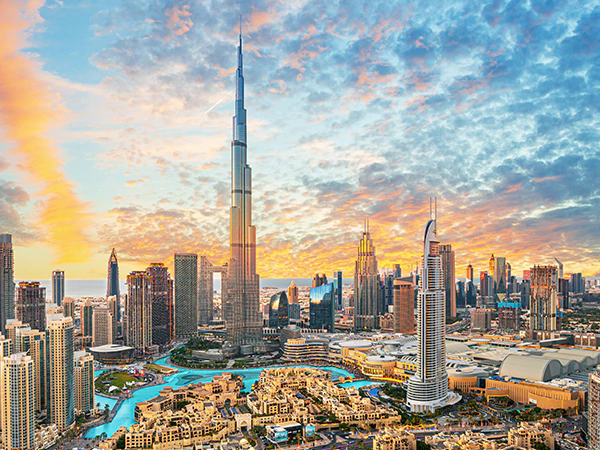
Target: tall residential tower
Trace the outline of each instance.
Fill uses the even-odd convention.
[[[445,313],[446,309],[443,272],[436,226],[436,217],[433,213],[425,228],[424,241],[424,250],[418,298],[417,313],[418,360],[417,365],[417,371],[408,381],[407,403],[412,412],[432,412],[461,398],[448,390],[448,375],[446,370]]]
[[[240,29],[238,52],[238,66],[236,72],[236,84],[235,115],[233,119],[233,140],[231,146],[231,188],[232,202],[230,210],[230,261],[226,278],[227,289],[224,293],[224,317],[226,321],[228,343],[235,347],[242,345],[256,345],[262,342],[262,316],[260,311],[259,290],[259,276],[256,272],[256,229],[252,222],[251,198],[252,192],[251,169],[247,161],[247,130],[246,111],[244,107],[244,90],[242,38]]]
[[[15,317],[15,294],[14,271],[14,259],[12,243],[12,235],[8,234],[0,234],[0,332],[3,334],[6,321]]]

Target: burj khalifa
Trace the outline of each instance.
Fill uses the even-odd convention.
[[[256,272],[256,229],[252,222],[252,208],[251,204],[252,188],[251,178],[252,172],[247,160],[247,117],[244,105],[244,88],[242,38],[240,29],[238,52],[238,66],[236,72],[236,84],[235,115],[233,119],[233,138],[231,146],[231,189],[232,201],[230,211],[230,259],[225,284],[223,304],[227,330],[227,342],[233,346],[251,346],[262,343],[262,315],[260,311],[259,288],[259,276]]]

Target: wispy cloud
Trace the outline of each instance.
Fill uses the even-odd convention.
[[[39,186],[38,201],[39,225],[47,234],[47,242],[55,249],[58,262],[78,262],[87,259],[92,251],[85,231],[89,223],[89,209],[76,194],[72,183],[63,170],[61,153],[49,137],[49,132],[58,125],[61,107],[56,101],[55,94],[48,89],[41,80],[39,63],[23,52],[26,33],[41,20],[38,11],[44,1],[3,2],[0,24],[0,109],[6,140],[16,145],[11,151],[20,168],[26,173],[32,186]]]

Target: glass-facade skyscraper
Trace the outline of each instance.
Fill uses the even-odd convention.
[[[173,336],[173,281],[169,273],[168,268],[161,263],[153,263],[145,270],[150,278],[150,293],[152,305],[152,344],[163,346],[170,344]]]
[[[244,105],[244,88],[242,38],[240,29],[236,78],[235,116],[233,118],[233,136],[231,146],[231,197],[230,220],[230,257],[227,276],[222,277],[226,287],[223,291],[224,317],[226,321],[227,342],[231,347],[262,344],[262,315],[260,311],[259,284],[259,276],[256,271],[256,229],[252,222],[252,171],[247,159],[247,120]]]
[[[15,294],[14,271],[14,258],[12,242],[12,235],[8,234],[0,234],[0,332],[4,333],[4,328],[6,324],[7,320],[15,318]]]
[[[40,286],[40,282],[20,282],[17,291],[17,298],[16,311],[17,319],[24,324],[28,324],[33,329],[44,331],[46,327],[46,288]]]
[[[116,321],[119,322],[121,321],[120,312],[120,297],[119,274],[119,270],[117,257],[115,248],[113,248],[108,262],[107,285],[107,293],[106,297],[115,296],[117,304],[116,311]]]
[[[370,236],[368,220],[366,220],[363,234],[358,247],[358,255],[355,266],[354,283],[354,327],[355,331],[376,329],[380,329],[380,318],[385,312],[384,298],[381,285],[374,244]]]
[[[337,311],[343,309],[343,276],[342,271],[336,271],[333,275],[333,279],[335,295],[335,307]]]
[[[65,296],[65,275],[64,271],[60,270],[55,270],[52,274],[52,302],[60,307]]]
[[[289,304],[287,295],[285,291],[281,291],[271,296],[269,306],[269,327],[279,331],[289,324]]]
[[[198,255],[193,253],[176,253],[174,256],[174,275],[175,279],[174,284],[175,320],[175,335],[178,337],[188,337],[197,333],[198,321],[198,304],[197,300],[198,290]]]
[[[334,332],[335,314],[335,292],[333,283],[327,283],[310,289],[310,329],[325,329],[330,332]]]

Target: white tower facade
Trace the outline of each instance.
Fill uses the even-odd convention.
[[[18,353],[2,358],[0,377],[0,404],[4,449],[35,449],[35,418],[36,400],[34,364],[32,358],[24,353]]]
[[[436,220],[435,213],[433,213],[425,228],[423,258],[420,277],[417,310],[418,368],[416,374],[411,376],[408,382],[407,404],[413,412],[432,412],[439,408],[458,401],[460,397],[448,390],[448,375],[446,369],[446,356],[445,329],[446,308],[444,279],[437,235]]]

